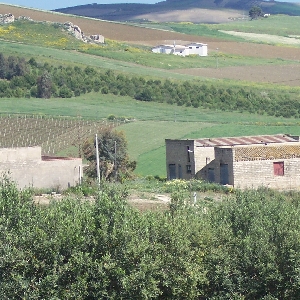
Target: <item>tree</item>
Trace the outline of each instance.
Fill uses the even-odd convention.
[[[52,81],[51,74],[46,71],[45,71],[42,76],[38,77],[37,82],[37,97],[40,98],[49,98],[51,97]]]
[[[129,158],[127,148],[127,142],[125,136],[123,132],[119,132],[108,128],[103,130],[98,136],[99,161],[100,165],[100,173],[102,178],[106,180],[110,180],[114,179],[120,181],[124,178],[130,177],[132,173],[136,166],[136,161],[130,161]],[[92,138],[84,142],[83,149],[84,156],[90,163],[86,173],[91,177],[95,178],[97,173],[96,166],[96,159],[95,142]]]
[[[257,6],[253,6],[249,11],[249,15],[251,19],[251,20],[256,19],[264,14],[263,13],[263,12],[261,8]]]

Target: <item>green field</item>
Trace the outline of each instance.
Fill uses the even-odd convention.
[[[264,115],[260,115],[232,112],[215,111],[176,106],[163,103],[143,102],[134,100],[128,97],[124,97],[93,93],[70,99],[0,99],[1,113],[7,114],[11,113],[20,114],[48,115],[57,117],[64,116],[80,117],[89,120],[104,120],[112,114],[119,118],[123,117],[135,120],[121,125],[116,128],[125,132],[127,138],[130,158],[138,161],[136,174],[143,175],[155,175],[166,176],[165,159],[165,139],[173,139],[207,137],[235,136],[244,135],[284,133],[297,134],[299,129],[300,121],[296,119],[277,118]],[[79,152],[74,147],[74,156]]]

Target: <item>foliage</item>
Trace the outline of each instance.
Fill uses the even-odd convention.
[[[50,98],[51,96],[52,83],[51,76],[46,70],[37,80],[37,97],[40,98]]]
[[[136,166],[136,162],[129,160],[127,149],[127,142],[124,133],[109,129],[105,129],[98,133],[97,138],[97,142],[91,139],[86,141],[83,146],[84,157],[88,160],[90,164],[87,170],[87,175],[94,178],[97,176],[96,153],[96,147],[95,143],[98,143],[100,177],[104,180],[113,180],[121,181],[125,179],[130,177],[132,173]]]
[[[256,6],[252,6],[249,11],[249,18],[250,16],[251,20],[256,19],[262,16],[263,16],[263,12],[261,8],[262,7]]]
[[[128,191],[120,184],[103,184],[93,203],[81,198],[81,193],[73,198],[68,196],[58,202],[54,201],[47,206],[40,206],[33,203],[30,190],[21,191],[5,176],[0,185],[1,232],[0,239],[0,295],[2,299],[26,298],[31,299],[186,299],[298,299],[300,294],[299,273],[298,266],[300,262],[300,192],[281,193],[263,188],[257,190],[237,191],[227,200],[217,202],[200,200],[195,204],[189,204],[180,188],[173,195],[173,199],[169,210],[163,212],[155,211],[140,213],[127,204]]]

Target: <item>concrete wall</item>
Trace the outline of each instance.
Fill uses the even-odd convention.
[[[215,158],[215,163],[214,161],[215,169],[215,182],[221,184],[235,185],[235,175],[233,171],[233,148],[220,147],[216,147],[214,148]],[[228,170],[226,180],[224,174],[221,169],[223,165],[227,165]]]
[[[269,144],[212,147],[197,146],[197,141],[191,140],[166,140],[166,146],[167,170],[168,178],[170,180],[169,165],[173,163],[176,167],[176,178],[179,178],[179,166],[181,166],[183,179],[200,178],[218,183],[231,185],[237,188],[257,188],[263,186],[276,189],[300,189],[300,142],[273,143]],[[283,175],[276,175],[274,164],[278,163],[283,164],[284,170]],[[186,173],[186,165],[191,165],[191,173]],[[187,148],[188,146],[190,151],[190,161],[188,161]]]
[[[70,186],[74,186],[80,182],[82,175],[82,159],[74,158],[76,159],[66,158],[46,158],[42,159],[41,152],[41,147],[24,147],[22,148],[4,148],[0,149],[0,172],[1,174],[9,172],[9,176],[16,182],[19,188],[29,187],[40,188],[61,189],[65,189]]]
[[[200,56],[207,56],[207,44],[196,43],[192,43],[187,45],[186,45],[189,49],[189,54],[196,54]]]
[[[189,179],[193,178],[195,174],[194,150],[194,140],[166,140],[166,160],[167,178],[170,179],[170,164],[175,165],[176,173],[176,178]],[[188,171],[188,166],[190,166],[190,171]],[[179,171],[181,167],[181,172]]]
[[[214,157],[215,159],[214,147],[200,147],[196,146],[195,149],[195,163],[196,177],[199,178],[207,179],[208,173],[208,168],[214,168]]]

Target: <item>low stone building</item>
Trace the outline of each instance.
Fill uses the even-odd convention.
[[[82,174],[82,158],[57,157],[43,156],[41,154],[41,147],[37,146],[35,147],[5,148],[0,148],[0,174],[7,174],[16,183],[19,188],[29,187],[40,188],[46,188],[58,190],[65,189],[71,186],[75,186],[81,182]]]
[[[166,140],[166,151],[167,177],[169,180],[177,178],[188,179],[197,178],[225,185],[231,185],[237,188],[257,188],[261,186],[278,189],[296,189],[300,187],[300,146],[299,137],[282,134],[268,135],[238,137],[185,140]]]

